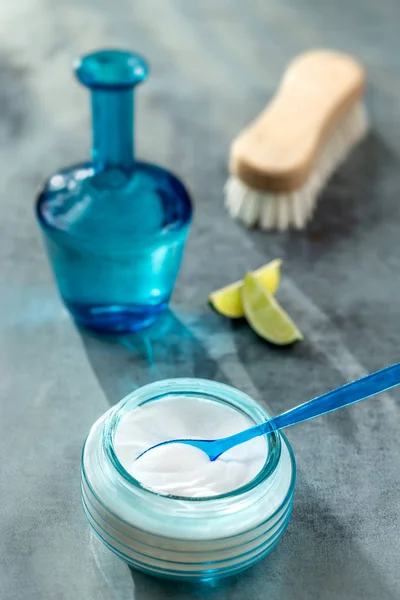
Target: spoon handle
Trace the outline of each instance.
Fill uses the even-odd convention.
[[[215,440],[196,440],[188,439],[167,441],[152,447],[179,442],[194,446],[205,452],[212,461],[231,448],[261,435],[268,434],[273,430],[279,430],[341,408],[393,388],[400,384],[400,363],[397,363],[326,393],[267,421],[263,423],[227,437]],[[146,449],[138,458],[150,449]]]
[[[400,363],[398,363],[354,381],[320,396],[292,409],[270,420],[268,423],[277,429],[282,429],[338,409],[367,398],[390,389],[400,384]]]

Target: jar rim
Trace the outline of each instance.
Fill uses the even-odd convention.
[[[175,378],[157,381],[146,385],[135,390],[123,398],[110,413],[104,424],[102,436],[104,451],[108,459],[127,484],[158,497],[187,502],[200,502],[215,501],[240,497],[269,479],[275,472],[281,456],[281,436],[277,430],[273,429],[267,437],[268,451],[264,465],[254,478],[245,484],[228,492],[212,496],[198,497],[183,496],[158,492],[142,483],[131,475],[124,467],[118,458],[114,445],[114,437],[121,419],[128,413],[133,401],[136,408],[148,402],[159,400],[164,397],[183,394],[225,403],[236,410],[240,410],[257,424],[256,415],[260,418],[260,423],[265,420],[265,409],[251,397],[238,389],[226,384],[205,379],[197,378]],[[254,409],[251,413],[249,409]]]

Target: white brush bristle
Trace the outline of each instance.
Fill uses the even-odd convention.
[[[300,188],[287,194],[280,194],[250,188],[234,176],[230,176],[225,186],[225,204],[230,215],[234,218],[243,222],[247,228],[258,226],[263,230],[275,230],[284,231],[288,229],[303,229],[312,216],[314,211],[318,195],[333,172],[344,160],[353,148],[366,134],[368,130],[368,121],[365,106],[361,103],[357,103],[347,114],[325,144],[309,178]]]

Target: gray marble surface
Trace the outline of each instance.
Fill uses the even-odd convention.
[[[332,2],[193,0],[16,0],[0,3],[0,424],[0,600],[154,600],[208,598],[219,600],[397,600],[400,595],[400,465],[399,450],[400,408],[398,391],[289,430],[299,469],[293,519],[280,545],[269,557],[244,574],[216,587],[194,588],[155,580],[131,571],[91,536],[81,511],[79,492],[80,447],[87,431],[97,417],[130,390],[149,381],[172,376],[201,376],[231,383],[261,400],[274,414],[362,374],[398,360],[400,271],[400,69],[398,33],[400,6],[396,0],[339,0]],[[152,77],[138,92],[138,155],[173,169],[188,183],[196,203],[196,215],[169,317],[142,336],[111,343],[78,332],[62,307],[53,284],[32,210],[37,185],[53,170],[88,156],[90,135],[87,93],[72,81],[70,62],[78,53],[107,45],[129,46],[142,52],[152,64]],[[245,231],[225,216],[221,194],[230,139],[262,108],[275,88],[285,63],[297,52],[322,45],[352,52],[366,64],[369,76],[367,103],[374,129],[327,186],[313,222],[305,234],[269,235]],[[276,350],[262,342],[244,324],[225,321],[207,309],[207,292],[241,277],[244,271],[275,257],[284,258],[283,282],[278,296],[305,334],[305,341],[291,349]]]

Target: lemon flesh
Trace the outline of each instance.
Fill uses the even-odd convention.
[[[240,318],[245,316],[243,308],[241,292],[243,285],[243,280],[239,280],[210,294],[209,299],[210,303],[216,311],[225,316],[231,318]],[[270,294],[274,294],[279,286],[280,278],[280,269],[282,261],[279,258],[270,262],[252,273],[258,279],[260,283]]]
[[[243,306],[246,319],[252,328],[259,336],[276,345],[289,345],[304,338],[298,328],[276,300],[253,273],[248,273],[245,277],[241,293]]]

